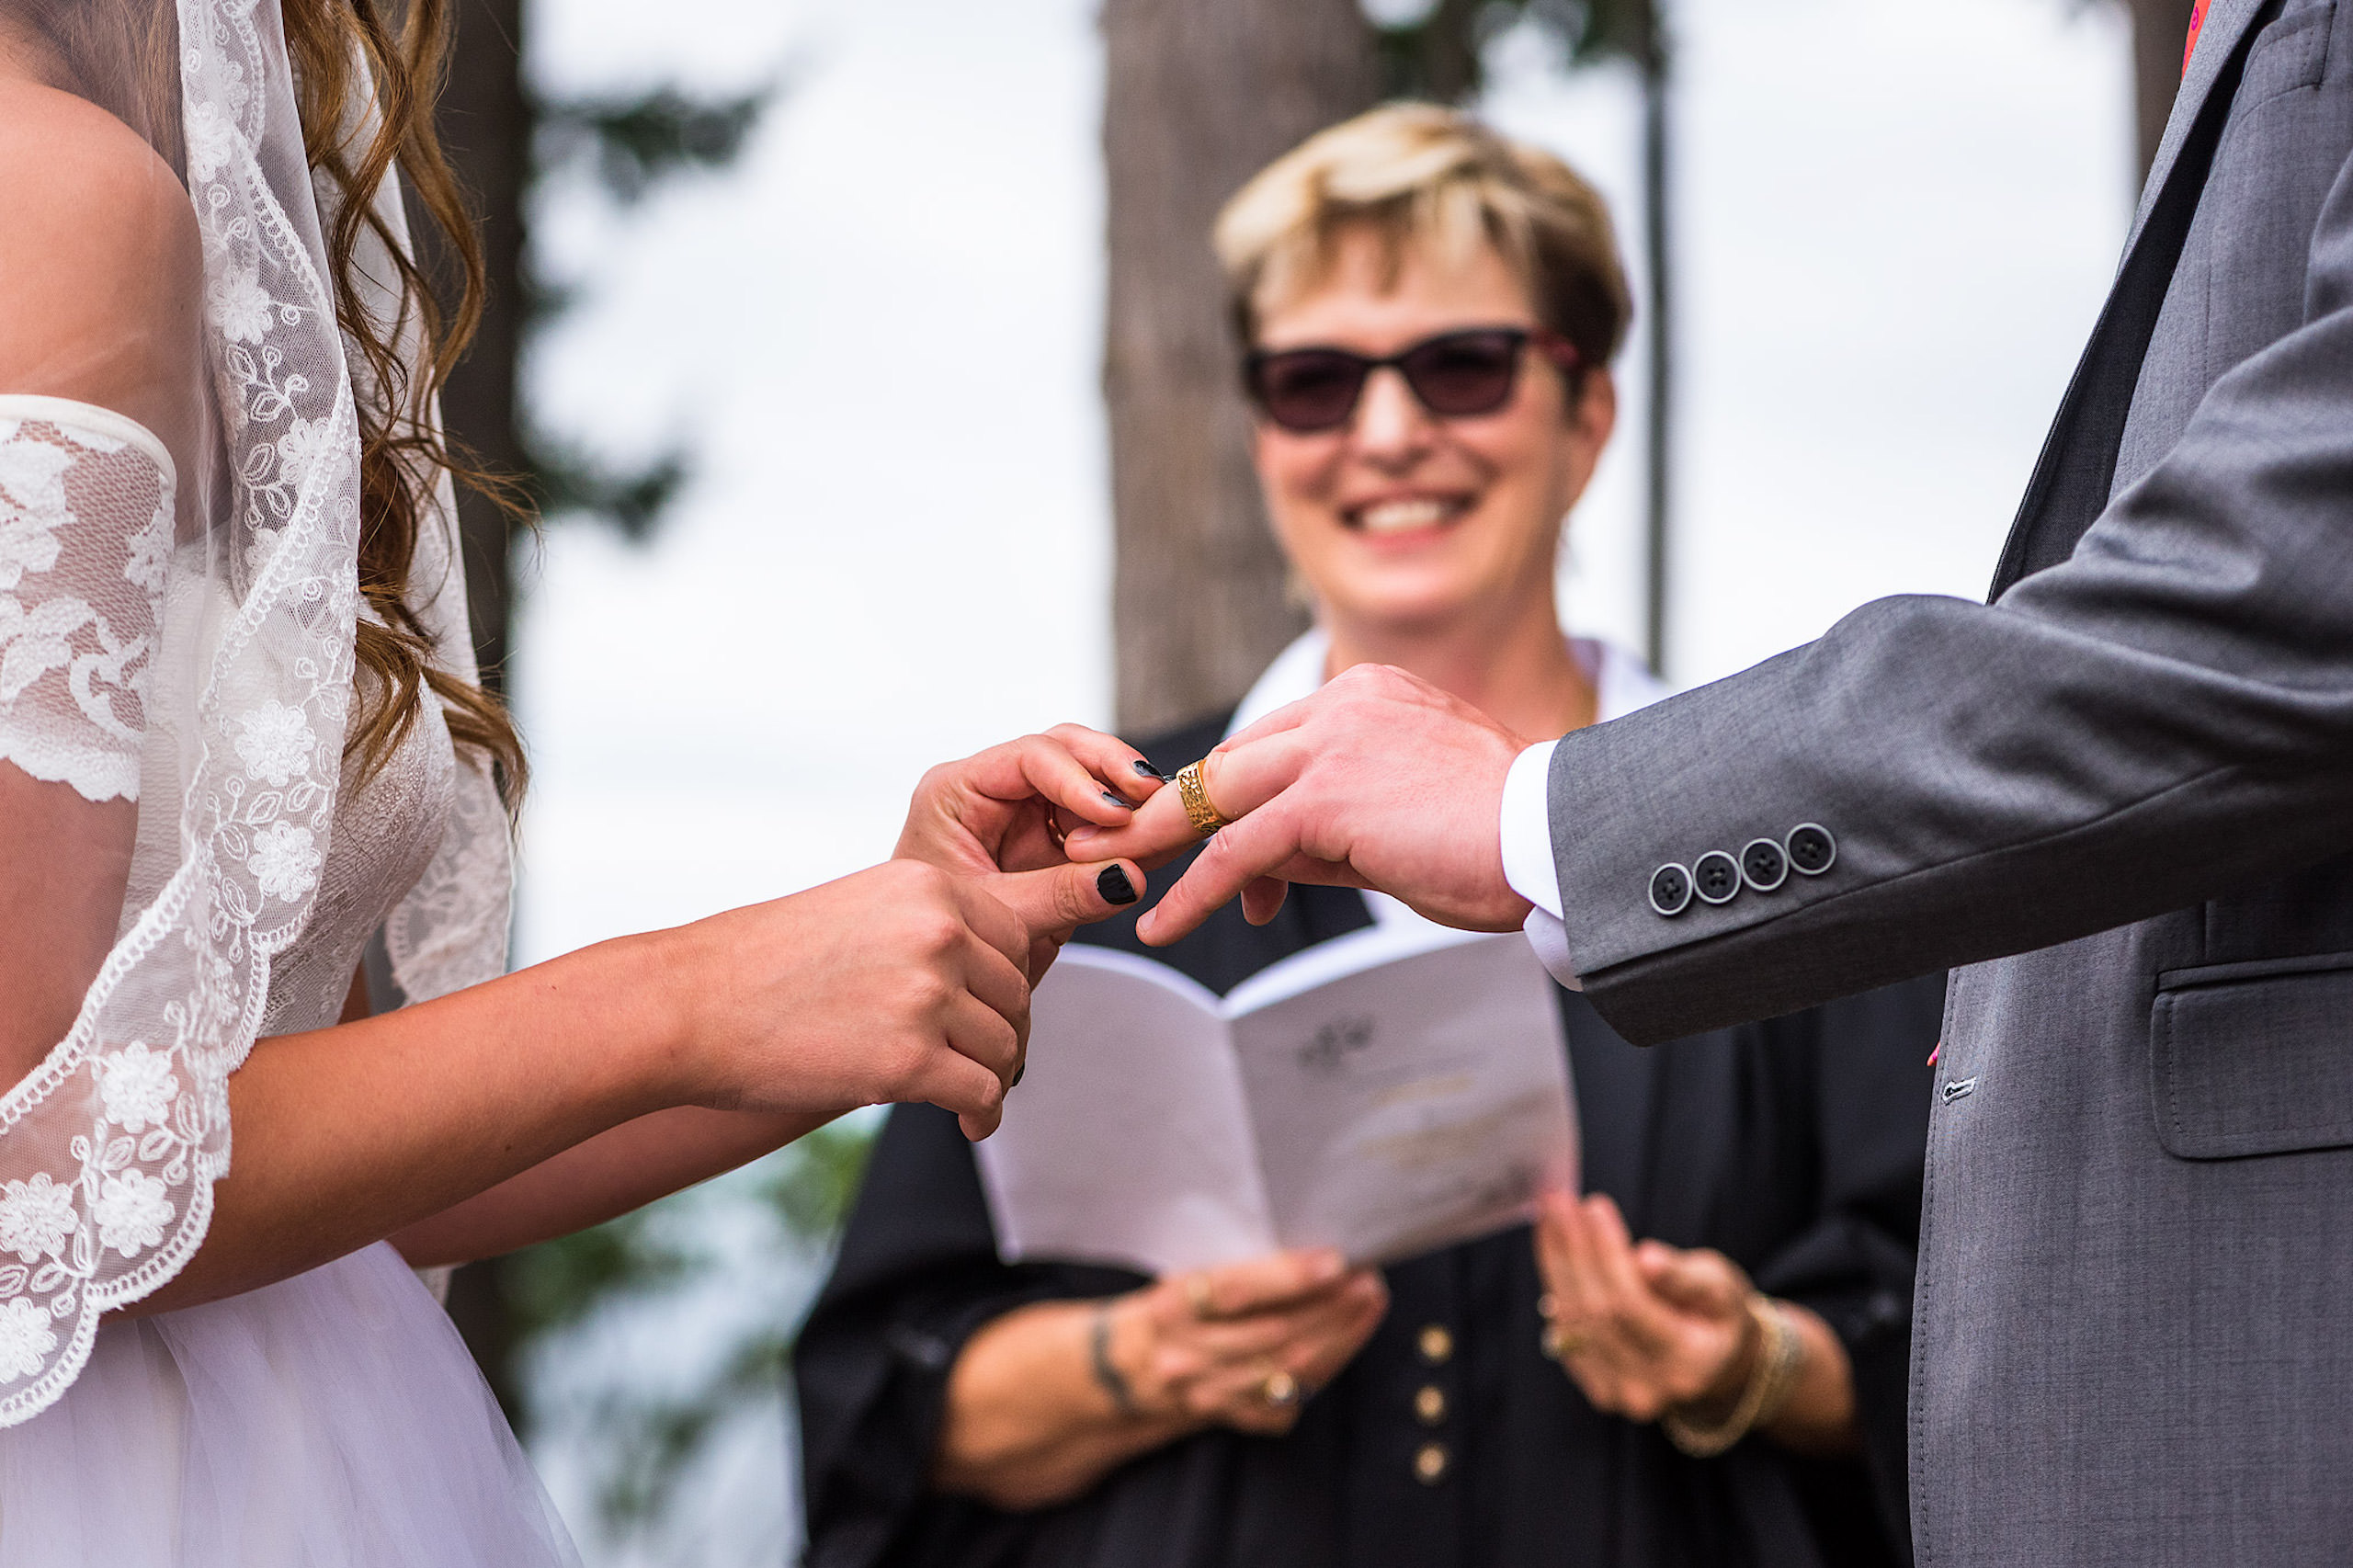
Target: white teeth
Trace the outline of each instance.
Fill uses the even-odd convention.
[[[1447,520],[1455,509],[1448,502],[1433,498],[1414,498],[1380,503],[1367,507],[1358,514],[1358,523],[1365,531],[1378,533],[1402,531],[1436,526]]]

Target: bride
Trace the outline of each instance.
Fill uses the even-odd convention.
[[[370,0],[0,0],[0,1564],[519,1564],[572,1562],[571,1548],[449,1324],[413,1270],[494,1254],[593,1222],[766,1152],[856,1104],[932,1099],[983,1135],[1020,1058],[1030,983],[1067,928],[1134,899],[1135,868],[1064,863],[1054,816],[1114,825],[1157,784],[1126,746],[1078,729],[1009,744],[926,777],[893,862],[799,895],[503,974],[509,843],[500,788],[523,773],[514,729],[474,679],[435,391],[472,322],[480,267],[430,127],[444,0],[409,0],[394,29]],[[411,259],[403,185],[465,263],[465,300],[445,320]],[[397,997],[370,991],[360,959],[379,937]]]

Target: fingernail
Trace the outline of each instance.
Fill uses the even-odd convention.
[[[1135,773],[1142,778],[1159,779],[1163,778],[1151,764],[1142,759],[1135,759],[1131,765]]]
[[[1130,808],[1130,803],[1120,796],[1107,790],[1099,792],[1101,798],[1106,803],[1124,810]]]
[[[1133,903],[1139,896],[1123,866],[1114,863],[1106,867],[1098,875],[1097,881],[1099,893],[1108,903],[1116,906],[1123,906]]]
[[[1026,1060],[1017,1065],[1015,1073],[1008,1083],[1008,1090],[1013,1087],[1017,1087],[1020,1084],[1026,1072]]]

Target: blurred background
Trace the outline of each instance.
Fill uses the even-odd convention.
[[[1891,593],[1981,594],[2051,415],[2100,303],[2178,73],[2190,0],[465,0],[443,131],[485,214],[494,308],[447,403],[451,426],[494,465],[528,477],[547,515],[539,536],[511,540],[494,512],[468,513],[477,638],[518,708],[537,768],[525,818],[517,962],[797,890],[887,856],[910,788],[926,765],[1063,719],[1147,728],[1231,702],[1298,626],[1258,513],[1207,224],[1233,187],[1310,131],[1399,94],[1461,101],[1579,165],[1612,200],[1639,293],[1619,438],[1571,527],[1563,602],[1575,627],[1647,652],[1677,683],[1702,683],[1812,637],[1862,600]],[[461,1272],[451,1305],[594,1564],[781,1564],[798,1557],[797,1478],[782,1366],[875,1124],[868,1116],[609,1227]]]

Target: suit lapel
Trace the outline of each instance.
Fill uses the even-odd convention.
[[[2188,233],[2244,67],[2250,34],[2276,0],[2214,0],[2156,159],[2117,278],[2053,421],[2000,559],[1988,600],[1997,600],[2018,580],[2065,560],[2106,506],[2139,373]]]
[[[2137,208],[2126,246],[2127,260],[2146,225],[2157,196],[2177,164],[2190,128],[2222,72],[2225,62],[2232,56],[2263,8],[2264,0],[2213,0],[2179,90]]]

